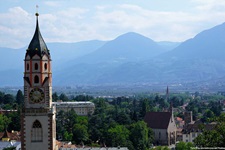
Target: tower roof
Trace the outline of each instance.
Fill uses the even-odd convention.
[[[39,14],[38,13],[34,14],[36,15],[36,27],[34,35],[28,47],[26,55],[30,55],[28,56],[32,57],[36,54],[41,57],[45,54],[50,57],[50,54],[48,49],[46,43],[45,43],[40,31],[38,22],[38,18]]]

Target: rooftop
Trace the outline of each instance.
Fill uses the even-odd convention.
[[[148,127],[152,128],[153,129],[167,129],[169,124],[169,122],[171,118],[171,112],[147,112],[144,118],[144,121],[147,123]]]

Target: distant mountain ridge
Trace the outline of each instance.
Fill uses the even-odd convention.
[[[127,62],[138,61],[147,60],[164,52],[165,52],[165,50],[152,40],[137,33],[131,32],[130,32],[120,36],[113,40],[106,43],[101,47],[95,51],[81,58],[74,60],[75,63],[92,63],[90,64],[97,63],[105,62],[110,63],[122,63]]]
[[[164,57],[175,58],[185,59],[202,58],[217,58],[215,59],[221,58],[223,59],[225,55],[225,23],[222,24],[207,30],[203,31],[198,34],[193,38],[186,41],[182,43],[171,51],[162,55],[166,56]]]
[[[209,80],[223,77],[225,74],[225,59],[222,58],[225,56],[225,34],[223,34],[225,29],[225,23],[217,26],[210,29],[204,31],[198,34],[193,38],[185,41],[176,47],[172,50],[163,52],[152,56],[145,59],[130,61],[124,61],[123,63],[116,65],[111,65],[112,59],[108,62],[104,54],[102,57],[94,57],[97,52],[96,50],[92,55],[93,59],[99,58],[97,62],[89,61],[93,63],[85,62],[82,65],[82,69],[79,65],[79,63],[75,63],[70,69],[68,68],[61,72],[66,72],[67,69],[72,70],[72,68],[77,71],[71,71],[66,77],[67,78],[62,78],[63,82],[70,78],[66,84],[83,84],[81,83],[89,84],[87,83],[96,84],[111,84],[115,83],[119,84],[136,83],[183,83],[196,82],[204,80]],[[78,62],[83,59],[87,61],[86,56],[79,58]],[[146,51],[141,55],[149,55]],[[120,43],[114,43],[115,49],[116,48],[115,44],[117,44],[121,47]],[[127,42],[122,44],[135,43],[133,42]],[[119,37],[118,38],[111,42],[117,41]],[[107,49],[112,51],[111,47]],[[105,45],[104,46],[99,49],[103,49]],[[74,62],[78,60],[75,59]],[[138,52],[142,52],[141,50]],[[83,66],[85,66],[85,70]]]
[[[167,42],[156,42],[137,33],[131,32],[122,35],[110,41],[87,41],[76,43],[46,43],[49,49],[53,60],[53,85],[65,85],[90,84],[117,84],[160,83],[184,83],[197,82],[221,78],[225,76],[225,33],[225,23],[201,32],[191,39],[189,39],[181,43]],[[8,58],[3,58],[0,62],[5,64],[0,69],[0,86],[14,84],[9,78],[14,78],[22,82],[14,82],[17,84],[22,85],[23,81],[22,77],[23,67],[23,61],[25,53],[25,48],[23,49],[14,50],[5,48],[0,48],[0,54],[9,57],[19,63],[14,66],[12,62],[6,63]],[[17,75],[21,73],[20,77]]]

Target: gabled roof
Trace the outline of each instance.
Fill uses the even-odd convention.
[[[167,129],[171,118],[171,112],[147,112],[144,118],[144,121],[147,123],[148,127],[152,128],[153,129]]]
[[[197,122],[199,121],[195,122],[194,124],[188,124],[187,127],[186,125],[182,131],[183,134],[188,134],[192,132],[202,132],[202,126],[203,128],[203,129],[208,130],[212,130],[214,129],[216,125],[215,123],[205,124],[201,122]]]
[[[32,58],[33,56],[37,54],[37,55],[41,57],[45,54],[50,58],[50,54],[46,44],[45,44],[44,40],[41,35],[41,33],[39,28],[38,19],[38,15],[40,14],[36,13],[37,20],[36,23],[36,29],[33,37],[28,47],[26,55],[28,55]]]

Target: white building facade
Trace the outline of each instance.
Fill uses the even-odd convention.
[[[82,116],[87,116],[89,114],[93,114],[95,109],[95,107],[94,103],[88,101],[86,102],[64,102],[61,101],[57,102],[52,102],[52,104],[56,109],[57,112],[61,111],[65,111],[66,112],[71,110],[72,108],[76,113],[77,115]]]

